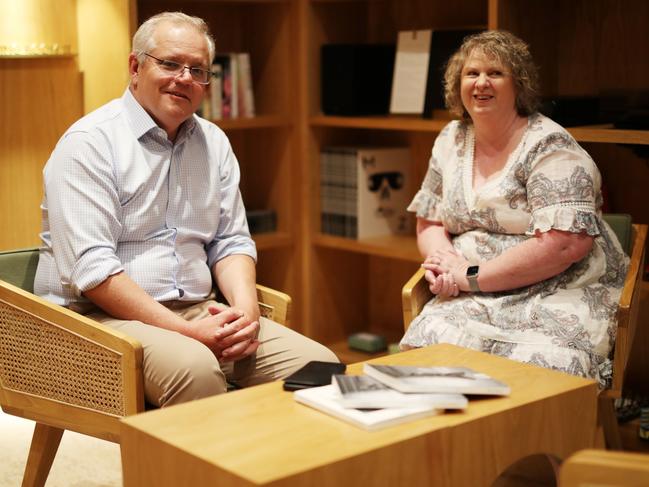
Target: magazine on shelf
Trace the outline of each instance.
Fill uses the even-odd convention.
[[[427,392],[506,396],[510,394],[510,386],[489,376],[464,367],[433,367],[399,366],[364,364],[363,372],[392,388],[405,393],[418,393]]]
[[[366,430],[374,430],[428,416],[440,414],[443,410],[428,406],[422,406],[410,408],[355,409],[343,407],[340,402],[340,396],[334,385],[327,385],[313,388],[299,390],[294,392],[294,399],[298,402],[313,408]]]
[[[461,394],[421,393],[403,393],[391,388],[371,377],[364,375],[337,375],[333,376],[332,382],[340,396],[339,403],[346,408],[396,408],[426,406],[441,409],[466,409],[468,402],[467,398]]]

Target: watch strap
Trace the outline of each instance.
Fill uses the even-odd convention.
[[[479,292],[481,291],[477,281],[479,273],[479,266],[475,265],[467,267],[466,275],[469,286],[471,292]]]

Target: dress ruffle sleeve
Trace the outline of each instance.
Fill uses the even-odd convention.
[[[527,231],[527,235],[533,235],[538,232],[543,233],[552,229],[565,231],[575,233],[585,233],[591,236],[596,236],[600,234],[600,220],[597,214],[593,211],[556,205],[540,209],[534,212]]]
[[[416,194],[407,209],[409,211],[415,213],[417,217],[433,221],[441,221],[441,195],[436,194],[422,187]]]
[[[428,169],[421,186],[408,207],[407,210],[415,213],[417,217],[433,221],[441,221],[442,217],[443,182],[442,171],[439,162],[449,158],[445,155],[448,150],[448,146],[452,139],[451,135],[454,124],[452,122],[441,132],[437,138],[433,147]]]
[[[547,232],[552,229],[578,233],[584,232],[592,236],[600,235],[601,182],[599,172],[589,155],[583,151],[569,135],[554,133],[539,142],[533,151],[541,155],[533,165],[527,184],[527,195],[531,216],[527,233]],[[546,149],[549,153],[543,154]]]

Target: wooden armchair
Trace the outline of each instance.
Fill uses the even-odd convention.
[[[36,424],[23,479],[23,486],[44,486],[64,430],[68,429],[92,436],[119,443],[120,439],[119,418],[144,411],[144,399],[142,369],[142,347],[138,341],[86,317],[32,295],[35,271],[38,261],[38,249],[24,249],[0,253],[0,358],[0,405],[5,413],[33,420]],[[287,295],[263,286],[256,286],[263,316],[285,325],[289,322],[291,298]]]
[[[623,396],[624,389],[624,381],[627,371],[627,367],[638,323],[640,288],[644,266],[645,249],[648,225],[644,224],[632,224],[629,215],[607,214],[603,217],[612,227],[630,258],[629,267],[620,299],[617,315],[618,327],[615,346],[613,352],[613,382],[611,388],[601,391],[599,397],[599,422],[602,427],[607,448],[621,449],[621,442],[614,407],[614,400]],[[402,288],[402,303],[405,331],[425,305],[432,297],[424,276],[424,270],[420,268]]]

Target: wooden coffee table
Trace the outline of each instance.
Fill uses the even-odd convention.
[[[419,486],[488,486],[511,464],[529,455],[547,453],[562,459],[580,449],[592,447],[601,441],[596,419],[597,389],[595,382],[449,345],[437,345],[376,359],[372,363],[415,365],[459,365],[471,367],[508,383],[513,391],[509,397],[472,399],[466,412],[441,414],[372,432],[368,432],[295,402],[291,393],[283,391],[281,381],[129,417],[123,420],[121,448],[125,487],[164,486],[336,486],[343,485],[378,486],[414,485]],[[349,373],[361,373],[361,364],[349,367]]]

